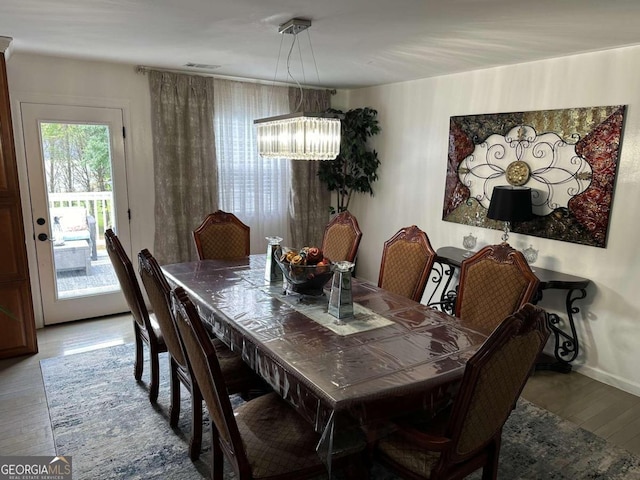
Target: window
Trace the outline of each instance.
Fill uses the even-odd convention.
[[[256,131],[253,120],[289,112],[288,88],[215,79],[214,87],[214,124],[218,173],[219,207],[223,210],[233,213],[251,228],[251,239],[252,253],[262,252],[266,236],[277,235],[288,239],[288,206],[290,183],[289,160],[281,159],[263,159],[257,154]]]

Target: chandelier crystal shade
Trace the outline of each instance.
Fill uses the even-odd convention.
[[[267,158],[285,158],[303,160],[334,160],[340,151],[341,125],[339,118],[326,116],[321,114],[302,112],[292,114],[267,118],[253,121],[257,126],[258,151],[260,155]]]
[[[286,158],[294,160],[334,160],[340,152],[341,130],[340,116],[334,114],[326,113],[294,112],[294,113],[254,120],[257,130],[257,141],[259,155],[266,158]],[[279,33],[295,35],[289,54],[289,58],[298,33],[310,27],[312,21],[305,19],[292,19],[280,26]],[[304,90],[296,80],[300,89],[300,102],[298,109],[302,104]],[[289,59],[287,65],[289,67]]]

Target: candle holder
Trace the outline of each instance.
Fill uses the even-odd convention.
[[[282,272],[274,258],[275,251],[280,247],[280,243],[283,239],[277,236],[268,236],[270,237],[265,237],[268,242],[266,254],[265,276],[265,280],[270,283],[282,280]]]
[[[328,313],[336,318],[336,324],[343,324],[343,319],[353,318],[354,314],[351,284],[351,272],[355,264],[351,262],[343,261],[334,263],[334,271],[328,307]]]
[[[473,251],[471,251],[475,248],[476,244],[477,238],[470,233],[469,234],[469,235],[463,237],[463,243],[462,241],[463,247],[468,251],[463,254],[463,258],[468,258],[472,256],[473,255]]]
[[[527,261],[530,266],[537,260],[538,256],[538,250],[533,248],[534,247],[530,244],[528,248],[527,248],[522,251],[523,255]],[[532,271],[536,271],[534,270],[532,269]]]

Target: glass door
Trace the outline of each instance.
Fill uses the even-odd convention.
[[[122,115],[121,109],[21,103],[30,195],[33,214],[39,281],[45,324],[50,324],[116,313],[128,310],[105,248],[104,233],[109,227],[115,231],[127,250],[129,243],[128,204],[127,195]]]

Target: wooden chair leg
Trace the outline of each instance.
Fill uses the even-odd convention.
[[[159,389],[159,354],[158,350],[156,346],[150,345],[150,352],[151,368],[150,383],[149,398],[151,403],[155,404],[157,401]]]
[[[219,444],[218,432],[215,426],[212,421],[211,426],[211,476],[212,480],[223,480],[224,458],[222,450]]]
[[[192,378],[191,395],[192,405],[191,428],[191,437],[189,451],[190,458],[194,461],[198,459],[200,455],[202,443],[202,429],[203,425],[202,406],[203,398],[197,384],[194,384]],[[212,428],[214,428],[212,422]]]
[[[138,381],[140,381],[142,377],[144,360],[143,353],[143,342],[142,335],[140,331],[140,327],[135,320],[133,322],[134,326],[135,348],[134,378]]]
[[[178,374],[178,367],[174,359],[170,355],[170,388],[171,392],[170,409],[170,427],[176,427],[178,423],[181,405],[181,383]]]
[[[486,464],[483,469],[482,480],[496,480],[497,478],[499,455],[501,440],[501,436],[499,435],[489,447],[489,457]]]

